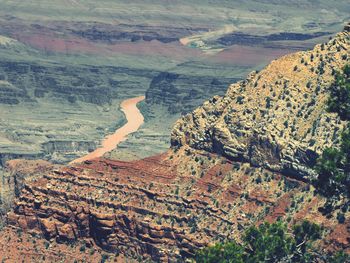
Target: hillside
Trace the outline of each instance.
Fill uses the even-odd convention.
[[[54,3],[41,0],[23,1],[0,0],[0,82],[0,118],[0,167],[8,160],[13,158],[42,159],[57,163],[66,163],[97,148],[105,136],[111,133],[126,120],[118,107],[124,99],[143,95],[147,97],[142,109],[148,117],[143,127],[111,154],[111,158],[135,159],[150,156],[166,151],[172,126],[181,115],[190,112],[214,95],[224,95],[228,85],[244,78],[248,72],[265,67],[271,60],[294,51],[310,49],[317,43],[325,40],[339,30],[348,18],[349,10],[348,0],[326,1],[299,0],[291,4],[287,1],[259,1],[253,0],[237,1],[217,0],[213,1],[185,0],[172,1],[156,0],[139,1],[83,0],[66,0]]]
[[[191,113],[185,116],[175,124],[172,136],[172,147],[185,147],[217,153],[235,161],[248,162],[253,165],[289,175],[294,175],[298,180],[310,176],[312,172],[308,170],[321,150],[336,143],[345,123],[335,114],[326,112],[326,103],[329,96],[328,88],[334,81],[334,73],[344,67],[349,60],[349,32],[344,30],[326,44],[319,44],[311,51],[304,51],[285,56],[273,62],[260,72],[252,72],[246,80],[230,86],[225,96],[221,97],[216,96]]]
[[[239,240],[244,230],[250,226],[279,219],[290,225],[306,219],[321,225],[324,230],[322,238],[316,244],[319,253],[323,255],[340,250],[350,253],[350,212],[340,210],[342,199],[329,214],[321,213],[327,199],[316,192],[310,180],[316,175],[311,166],[326,147],[338,145],[340,136],[345,124],[336,114],[326,111],[326,102],[329,96],[329,88],[334,81],[334,73],[341,70],[349,60],[350,31],[348,26],[327,43],[318,45],[312,50],[291,54],[274,61],[260,72],[251,73],[246,80],[230,86],[225,96],[216,96],[177,122],[172,133],[172,147],[166,153],[138,161],[126,162],[102,158],[80,164],[51,168],[39,177],[29,175],[22,186],[22,190],[7,218],[8,226],[4,228],[0,240],[3,258],[10,261],[80,260],[89,255],[94,263],[103,260],[116,261],[124,257],[135,260],[152,260],[158,262],[182,262],[192,257],[199,249],[214,243],[234,239]],[[17,166],[9,166],[8,171],[16,171]]]

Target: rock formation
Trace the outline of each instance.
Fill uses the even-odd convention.
[[[334,73],[342,68],[349,60],[349,32],[345,30],[326,44],[317,45],[314,50],[291,54],[274,61],[260,72],[252,72],[246,80],[230,86],[225,96],[221,97],[217,96],[206,102],[200,107],[177,122],[172,135],[172,147],[179,147],[188,146],[195,149],[205,150],[223,155],[232,160],[248,162],[255,166],[266,168],[302,179],[312,176],[312,171],[308,168],[313,165],[318,155],[323,149],[336,143],[344,124],[336,115],[326,112],[327,90],[334,79]]]
[[[156,104],[157,108],[160,105],[167,107],[168,111],[173,114],[180,113],[184,114],[190,112],[200,105],[201,105],[203,101],[209,98],[214,94],[219,95],[223,95],[227,89],[228,85],[239,80],[238,78],[226,78],[222,77],[219,81],[217,78],[210,76],[200,76],[185,74],[180,74],[168,72],[162,72],[154,78],[150,84],[150,88],[146,91],[146,102],[151,105]]]
[[[196,250],[209,244],[231,238],[239,238],[242,230],[252,224],[267,221],[271,222],[281,217],[294,222],[305,219],[309,219],[325,226],[327,231],[321,250],[328,249],[342,249],[350,249],[348,237],[350,233],[342,228],[338,228],[336,219],[323,217],[317,209],[324,203],[324,199],[313,195],[309,185],[303,182],[284,177],[279,174],[245,164],[235,163],[220,157],[203,152],[181,150],[176,152],[170,151],[166,154],[134,162],[111,161],[102,159],[76,166],[53,170],[42,177],[33,179],[26,183],[20,197],[16,202],[14,211],[8,214],[8,224],[18,229],[22,229],[33,236],[41,236],[51,242],[64,242],[68,244],[83,240],[87,243],[95,243],[106,251],[113,253],[121,253],[130,258],[140,257],[158,262],[167,262],[182,261],[194,255]],[[350,222],[348,219],[345,226],[349,226]]]
[[[314,192],[314,187],[307,182],[313,173],[310,168],[318,155],[325,147],[337,144],[337,139],[345,123],[325,110],[328,96],[327,88],[334,79],[333,73],[348,62],[349,32],[343,31],[327,44],[317,45],[313,51],[301,52],[283,57],[273,62],[259,73],[252,73],[246,80],[231,86],[224,97],[216,96],[192,113],[185,116],[176,124],[172,136],[172,148],[167,153],[137,161],[127,162],[104,159],[99,159],[66,167],[53,168],[40,177],[31,177],[27,179],[13,211],[8,214],[6,234],[21,229],[33,236],[41,236],[53,244],[63,243],[70,244],[83,240],[87,244],[97,245],[109,253],[121,253],[129,258],[150,259],[159,262],[182,262],[193,256],[197,249],[216,242],[234,238],[239,240],[242,230],[251,225],[265,221],[272,222],[280,218],[291,224],[307,219],[320,224],[325,230],[324,238],[317,245],[320,253],[337,250],[350,251],[350,211],[344,211],[345,221],[341,222],[336,219],[338,211],[334,211],[327,217],[320,212],[326,200]],[[10,240],[6,247],[14,247],[17,241]],[[11,254],[4,249],[6,258],[11,258]],[[47,254],[53,253],[49,245]]]
[[[8,161],[3,169],[0,169],[0,216],[7,213],[12,205],[15,198],[19,196],[24,185],[24,180],[31,178],[38,178],[42,177],[45,173],[52,169],[53,165],[48,162],[39,160],[35,161],[19,160],[11,160],[13,161]]]

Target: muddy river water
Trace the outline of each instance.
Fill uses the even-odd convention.
[[[137,109],[137,104],[145,99],[145,96],[141,96],[137,97],[124,100],[121,104],[121,109],[124,113],[127,121],[127,123],[117,130],[112,134],[107,136],[101,143],[101,147],[86,155],[71,162],[72,163],[77,163],[85,161],[94,159],[102,156],[106,153],[116,148],[119,143],[127,139],[127,136],[132,133],[136,132],[139,128],[144,122],[144,118],[142,114],[138,108]]]

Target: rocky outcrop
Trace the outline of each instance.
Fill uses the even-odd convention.
[[[0,216],[7,213],[12,206],[15,198],[18,197],[24,185],[25,180],[29,178],[38,178],[44,175],[47,171],[51,170],[53,166],[49,163],[45,161],[38,160],[34,161],[24,160],[11,160],[6,163],[5,167],[0,169]]]
[[[147,41],[147,42],[156,40],[163,43],[169,43],[178,41],[183,36],[192,34],[204,29],[200,28],[193,28],[185,27],[187,28],[175,27],[149,26],[141,25],[132,25],[121,24],[117,26],[108,24],[98,23],[91,24],[85,23],[77,23],[74,25],[69,25],[68,29],[67,31],[72,33],[78,36],[92,41],[101,42],[105,43],[112,44],[124,41],[136,42],[141,41]]]
[[[153,78],[149,88],[146,93],[146,103],[153,106],[153,104],[166,106],[168,110],[171,114],[182,113],[188,113],[197,107],[205,100],[209,98],[214,94],[223,95],[227,89],[227,86],[231,83],[235,82],[239,79],[231,78],[220,78],[220,80],[214,77],[208,76],[194,76],[169,72],[163,72]]]
[[[156,74],[152,71],[113,67],[100,67],[77,65],[62,65],[51,63],[40,63],[2,60],[0,63],[0,77],[7,81],[0,82],[0,103],[2,97],[6,98],[18,104],[18,98],[15,102],[16,97],[27,97],[33,100],[44,98],[48,98],[63,99],[70,103],[74,103],[78,101],[100,105],[109,104],[114,96],[118,98],[118,91],[123,84],[119,81],[116,81],[113,76],[125,73],[139,77],[145,77],[150,79]]]
[[[39,152],[37,153],[19,153],[14,152],[10,153],[0,153],[0,166],[1,168],[5,167],[7,162],[11,160],[20,159],[32,160],[36,160],[40,159],[44,157],[44,154]]]
[[[74,151],[78,152],[87,151],[91,151],[95,149],[96,148],[96,144],[95,142],[83,141],[77,141],[79,142],[71,141],[50,141],[48,142],[43,144],[42,146],[45,152],[52,154],[56,152],[74,152]]]
[[[246,34],[242,32],[235,32],[228,34],[221,37],[216,41],[224,46],[241,45],[250,45],[254,46],[259,45],[271,45],[271,41],[291,41],[289,40],[298,41],[303,41],[319,37],[326,35],[330,35],[330,32],[320,32],[309,34],[297,33],[293,33],[285,32],[272,34],[264,36]]]
[[[167,153],[137,161],[127,162],[103,159],[97,159],[70,166],[49,169],[38,177],[28,177],[12,211],[7,216],[8,228],[46,238],[48,246],[56,241],[71,244],[83,239],[86,244],[96,244],[104,250],[114,254],[121,253],[128,257],[159,262],[183,262],[193,256],[199,248],[221,241],[241,238],[242,230],[265,221],[271,222],[281,219],[291,225],[306,219],[321,225],[325,229],[323,239],[315,244],[320,255],[337,249],[350,253],[350,221],[337,218],[341,210],[335,210],[325,217],[321,212],[326,200],[315,193],[314,187],[306,182],[312,173],[310,169],[318,154],[324,147],[337,144],[337,139],[344,125],[336,116],[325,111],[325,105],[328,97],[327,88],[334,79],[333,73],[347,62],[349,34],[344,31],[329,43],[317,46],[313,51],[293,54],[273,62],[265,69],[259,73],[254,72],[244,81],[231,86],[224,97],[216,96],[192,113],[185,116],[175,126],[172,137],[172,148]],[[344,218],[349,218],[350,212],[345,209],[341,213]],[[164,76],[176,81],[178,76]]]
[[[346,26],[345,24],[344,31],[349,32],[350,32],[350,24],[349,22]]]
[[[312,189],[304,182],[286,178],[276,173],[249,165],[233,162],[221,157],[204,152],[182,149],[139,161],[125,162],[101,159],[70,167],[55,169],[47,172],[41,177],[27,179],[20,196],[16,201],[14,211],[9,213],[7,221],[9,226],[45,238],[51,242],[74,243],[82,239],[87,243],[96,243],[104,250],[114,254],[121,253],[127,257],[149,259],[159,262],[182,262],[193,256],[196,250],[209,244],[233,238],[239,238],[243,228],[262,221],[272,222],[279,218],[288,219],[290,223],[309,218],[327,228],[327,241],[336,249],[350,250],[350,242],[343,238],[350,233],[342,233],[342,243],[331,242],[335,234],[333,230],[338,224],[335,219],[322,216],[317,209],[324,204],[324,198],[312,195]]]
[[[19,102],[25,100],[29,98],[25,90],[20,89],[3,80],[0,80],[0,104],[6,104],[13,105],[21,103]]]
[[[340,70],[349,60],[349,32],[345,31],[338,35],[327,44],[317,45],[314,50],[287,55],[273,62],[260,72],[252,72],[246,80],[230,86],[225,96],[221,97],[217,96],[206,102],[200,107],[177,122],[172,133],[172,147],[177,148],[187,146],[193,148],[218,153],[232,160],[248,162],[255,166],[263,167],[302,179],[313,175],[311,168],[319,153],[326,147],[336,144],[344,124],[336,115],[326,111],[326,104],[328,96],[327,89],[334,80],[334,74],[336,70]]]
[[[38,56],[24,61],[7,59],[8,55],[3,58],[0,62],[0,165],[4,165],[7,160],[20,158],[35,159],[45,159],[59,163],[66,163],[95,149],[100,140],[105,136],[121,126],[123,119],[123,113],[118,111],[119,105],[125,98],[131,97],[144,93],[152,79],[158,72],[152,70],[110,66],[99,66],[84,64],[55,63],[51,61],[42,61]]]

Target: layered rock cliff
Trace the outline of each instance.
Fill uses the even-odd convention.
[[[163,72],[153,78],[149,88],[146,93],[146,102],[151,105],[156,104],[157,108],[160,105],[167,107],[168,111],[173,114],[180,113],[184,114],[190,112],[201,104],[205,100],[209,98],[214,94],[223,95],[227,89],[228,85],[239,80],[238,78],[220,78],[220,80],[212,76],[198,76],[186,74],[180,74],[169,72]]]
[[[28,54],[22,56],[27,59],[16,59],[15,54],[9,59],[2,53],[12,55],[7,49],[1,51],[0,69],[0,166],[4,165],[7,160],[16,158],[43,159],[58,163],[66,163],[95,149],[105,135],[112,132],[124,122],[123,112],[118,111],[121,101],[127,98],[139,95],[145,92],[151,80],[158,72],[150,70],[123,67],[82,64],[74,64],[66,62],[56,63],[33,56],[28,59]]]
[[[225,96],[217,96],[206,102],[200,107],[177,122],[172,134],[172,146],[176,148],[183,147],[204,150],[225,156],[231,160],[248,162],[255,166],[267,168],[271,170],[294,176],[300,179],[312,176],[312,167],[319,153],[326,147],[336,144],[344,125],[337,115],[326,111],[326,103],[329,95],[328,88],[334,80],[334,73],[342,68],[349,60],[349,31],[347,26],[345,30],[327,43],[318,45],[312,50],[291,54],[274,61],[260,72],[252,72],[246,80],[230,86]]]
[[[0,217],[6,214],[11,208],[13,204],[15,198],[19,197],[19,195],[24,185],[24,182],[30,178],[38,178],[42,177],[45,173],[52,169],[53,165],[49,162],[38,160],[40,161],[34,161],[18,160],[20,159],[7,162],[4,168],[0,169]],[[3,222],[3,217],[0,221],[0,226]]]
[[[62,242],[67,244],[66,250],[71,251],[69,245],[82,241],[87,244],[95,244],[105,251],[115,255],[120,253],[129,258],[150,259],[156,262],[182,262],[192,257],[197,250],[210,244],[228,239],[239,238],[243,230],[253,224],[265,221],[272,222],[279,218],[291,223],[307,219],[322,225],[326,229],[324,238],[319,249],[322,253],[342,249],[346,251],[350,250],[349,212],[345,213],[347,220],[340,225],[335,218],[336,213],[330,217],[322,216],[318,210],[324,203],[326,199],[313,194],[313,188],[304,182],[284,177],[279,174],[245,164],[236,163],[215,155],[197,151],[188,151],[182,149],[176,152],[171,151],[163,155],[132,162],[111,161],[102,159],[80,165],[49,171],[41,178],[33,178],[27,181],[20,196],[16,201],[14,211],[8,214],[7,222],[11,228],[23,231],[35,237],[40,236],[49,241],[51,248]],[[54,252],[50,249],[45,252],[49,255]],[[82,254],[88,256],[88,250]],[[6,257],[12,257],[6,252]],[[20,259],[26,259],[24,254]]]
[[[326,216],[321,213],[326,199],[315,192],[313,186],[306,182],[313,173],[310,167],[324,147],[337,144],[339,135],[345,124],[337,116],[326,111],[327,89],[334,79],[333,72],[342,68],[348,60],[349,34],[348,28],[326,44],[316,46],[314,50],[289,55],[271,63],[268,67],[259,73],[252,73],[247,80],[231,86],[224,97],[215,97],[193,112],[182,118],[175,126],[172,136],[172,148],[167,153],[137,161],[127,162],[99,159],[67,167],[53,168],[40,177],[28,177],[20,195],[16,200],[13,211],[8,214],[6,233],[0,240],[6,259],[14,259],[13,250],[7,249],[18,246],[18,238],[13,239],[13,233],[23,230],[33,236],[40,236],[48,241],[47,256],[56,253],[54,249],[59,243],[74,244],[80,241],[100,248],[115,255],[121,253],[127,257],[142,260],[150,259],[159,262],[183,262],[194,255],[197,250],[209,244],[229,239],[239,239],[243,230],[253,224],[257,225],[264,221],[272,222],[280,218],[291,225],[306,219],[321,225],[325,231],[322,240],[316,244],[320,254],[326,254],[330,251],[341,250],[350,253],[350,212],[348,208],[343,211],[337,208]],[[21,260],[37,254],[28,248],[27,253],[15,258]],[[70,260],[79,254],[71,254],[71,244],[65,247]],[[79,255],[88,256],[89,252],[82,249]]]

